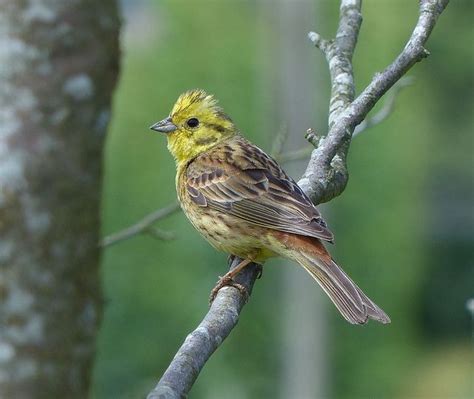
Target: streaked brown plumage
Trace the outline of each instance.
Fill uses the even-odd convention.
[[[272,256],[281,256],[295,261],[306,269],[325,291],[348,322],[363,325],[370,318],[386,324],[390,321],[387,315],[362,292],[332,259],[322,243],[326,241],[332,242],[333,236],[313,204],[292,178],[287,175],[273,159],[241,136],[230,119],[217,105],[213,97],[200,90],[195,90],[184,94],[179,98],[169,117],[153,126],[154,130],[166,132],[168,137],[168,146],[177,163],[177,193],[184,212],[196,229],[217,249],[260,264]]]

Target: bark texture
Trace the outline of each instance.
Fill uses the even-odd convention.
[[[102,302],[99,278],[99,213],[101,189],[102,149],[110,114],[111,95],[117,79],[119,50],[118,42],[119,22],[117,6],[114,0],[95,1],[91,0],[0,0],[0,398],[87,398],[96,335],[101,317]]]

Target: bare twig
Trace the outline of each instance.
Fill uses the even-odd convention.
[[[151,226],[156,222],[180,210],[179,203],[174,203],[157,210],[147,215],[143,219],[129,227],[107,236],[102,239],[99,246],[107,247],[140,234],[149,234],[157,238],[164,240],[169,240],[174,238],[173,234],[156,228]]]
[[[381,73],[376,75],[367,88],[354,100],[354,90],[353,73],[351,60],[356,44],[361,21],[360,0],[341,0],[339,28],[334,40],[325,40],[315,33],[309,33],[310,39],[325,55],[329,65],[332,87],[329,114],[329,131],[326,137],[322,138],[310,131],[307,138],[317,148],[313,150],[306,172],[298,183],[315,203],[327,201],[344,191],[348,176],[345,160],[354,129],[358,124],[362,122],[379,99],[409,70],[412,65],[426,56],[427,52],[423,46],[428,38],[439,16],[446,6],[449,0],[421,0],[419,20],[406,46],[394,62]],[[214,303],[203,321],[196,330],[189,335],[154,390],[149,394],[148,399],[174,399],[185,397],[191,388],[194,381],[207,360],[236,324],[245,300],[244,296],[235,287],[227,287],[218,292]],[[239,283],[251,288],[258,275],[258,265],[250,264],[238,278]]]

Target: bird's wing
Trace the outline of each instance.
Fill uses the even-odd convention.
[[[256,225],[285,232],[314,237],[328,241],[333,241],[333,236],[315,207],[294,180],[283,171],[275,161],[258,148],[242,139],[236,143],[215,149],[210,153],[197,158],[187,167],[187,190],[192,201],[203,207],[209,207],[231,215]]]

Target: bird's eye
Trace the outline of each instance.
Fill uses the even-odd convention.
[[[189,118],[191,119],[187,120],[187,125],[192,128],[194,128],[198,126],[199,124],[199,120],[196,118]]]

